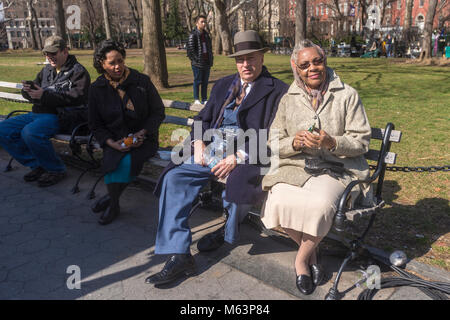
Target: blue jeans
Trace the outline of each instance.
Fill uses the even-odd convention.
[[[41,167],[47,171],[52,172],[62,172],[66,170],[65,165],[56,153],[50,140],[48,140],[59,131],[59,125],[57,115],[53,114],[42,114],[29,112],[31,113],[16,116],[0,122],[0,146],[4,148],[13,158],[23,165],[32,168]]]
[[[192,65],[192,68],[194,76],[193,88],[194,100],[199,100],[199,88],[201,84],[201,92],[202,102],[207,101],[207,89],[210,72],[210,67],[200,68],[197,67]]]
[[[195,199],[200,191],[213,176],[209,167],[204,167],[200,165],[184,163],[168,171],[163,179],[159,201],[159,221],[157,231],[155,250],[155,254],[185,254],[190,253],[190,247],[192,240],[191,232],[188,221],[188,216],[192,207],[192,203]],[[236,242],[239,238],[239,225],[244,219],[252,205],[229,203],[223,199],[223,205],[228,211],[229,215],[225,227],[225,241],[232,244]]]

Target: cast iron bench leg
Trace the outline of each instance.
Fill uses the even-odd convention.
[[[14,159],[11,157],[5,169],[4,168],[4,172],[8,172],[12,170],[12,168],[11,164]]]
[[[97,180],[89,192],[87,196],[88,201],[89,200],[94,199],[96,195],[95,194],[95,189],[97,185],[104,176],[105,175],[101,175]]]

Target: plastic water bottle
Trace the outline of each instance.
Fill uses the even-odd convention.
[[[204,159],[208,167],[212,169],[220,160],[219,158],[214,155],[212,155],[208,152],[205,152],[204,157]]]

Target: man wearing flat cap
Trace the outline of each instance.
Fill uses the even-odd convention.
[[[57,108],[84,105],[87,100],[90,78],[89,74],[83,66],[77,62],[75,56],[69,54],[65,41],[60,36],[51,36],[45,40],[43,52],[49,63],[38,74],[34,81],[23,81],[22,95],[33,103],[32,112],[10,118],[0,123],[0,145],[16,160],[23,165],[28,167],[32,170],[24,176],[24,180],[28,182],[37,181],[39,187],[47,187],[55,184],[64,178],[66,174],[66,167],[54,150],[50,138],[60,131],[57,113]]]
[[[250,30],[237,33],[234,38],[235,53],[228,57],[235,59],[238,73],[219,79],[212,89],[209,100],[203,109],[194,119],[191,135],[186,141],[193,149],[184,147],[182,161],[172,161],[161,174],[154,193],[159,197],[159,220],[154,254],[170,255],[162,271],[147,278],[146,283],[158,285],[171,282],[185,275],[196,274],[195,262],[190,250],[192,239],[188,221],[193,204],[201,189],[212,179],[226,181],[226,187],[222,195],[224,208],[228,214],[227,220],[224,226],[201,240],[198,244],[199,251],[209,251],[218,248],[225,242],[235,244],[239,238],[239,224],[243,221],[252,205],[262,201],[264,196],[261,186],[262,174],[262,164],[259,158],[259,152],[254,152],[255,148],[265,147],[266,143],[247,137],[248,132],[258,133],[262,129],[268,129],[275,115],[280,99],[287,91],[289,85],[271,76],[264,64],[264,54],[269,48],[264,48],[256,31]],[[191,149],[190,155],[185,149]],[[247,138],[242,139],[243,132]]]

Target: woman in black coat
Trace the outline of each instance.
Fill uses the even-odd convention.
[[[103,168],[108,194],[98,200],[91,210],[95,212],[103,212],[98,222],[103,225],[110,223],[120,213],[119,200],[120,196],[126,187],[140,172],[144,163],[158,151],[158,133],[159,127],[165,116],[163,103],[155,87],[147,76],[125,66],[126,51],[121,44],[112,40],[105,40],[97,49],[94,55],[94,66],[101,75],[91,86],[89,92],[89,126],[96,139],[103,149]]]

